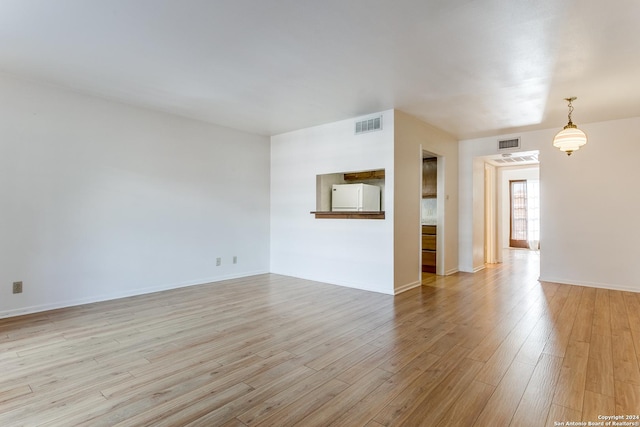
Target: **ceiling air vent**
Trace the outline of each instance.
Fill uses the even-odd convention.
[[[506,157],[495,159],[493,159],[493,162],[501,164],[505,164],[524,163],[537,163],[538,159],[536,156],[518,156],[516,157]]]
[[[499,140],[498,143],[498,150],[500,150],[515,149],[520,148],[520,138],[515,138],[513,139],[503,140]]]
[[[369,132],[382,130],[382,116],[378,116],[376,117],[370,118],[355,122],[355,135]]]

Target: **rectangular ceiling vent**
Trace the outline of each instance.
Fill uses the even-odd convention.
[[[355,122],[355,133],[356,135],[369,132],[382,130],[382,116],[378,116]]]
[[[536,163],[539,159],[535,156],[520,156],[516,157],[506,157],[495,159],[492,160],[496,163],[502,164],[525,163]]]
[[[520,138],[515,138],[513,139],[503,140],[499,140],[498,143],[498,150],[501,150],[516,149],[520,148]]]

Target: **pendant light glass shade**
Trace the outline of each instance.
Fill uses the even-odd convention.
[[[570,155],[581,147],[587,143],[587,136],[582,130],[578,129],[576,125],[572,123],[571,114],[573,111],[572,101],[577,100],[575,96],[570,98],[565,98],[568,103],[569,108],[568,123],[563,129],[555,135],[553,142],[553,146]]]
[[[556,134],[554,138],[553,146],[565,152],[570,156],[573,151],[577,151],[581,147],[586,144],[587,138],[585,133],[574,125],[570,128],[567,124],[564,129]]]

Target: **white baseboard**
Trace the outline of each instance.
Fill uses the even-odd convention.
[[[445,276],[447,276],[455,274],[459,272],[459,270],[455,268],[453,269],[451,269],[445,272]]]
[[[15,309],[0,311],[0,319],[5,318],[35,313],[93,303],[118,299],[134,296],[198,285],[240,278],[269,273],[269,271],[258,271],[214,277],[215,278],[204,278],[191,281],[129,290],[129,291],[110,294],[106,294],[72,300],[60,301],[54,303],[37,305]]]
[[[486,268],[487,267],[483,264],[482,266],[466,268],[459,267],[459,269],[455,272],[474,273],[475,273],[482,270]]]
[[[607,284],[595,282],[581,282],[555,278],[551,277],[544,277],[540,276],[538,280],[540,281],[571,285],[588,287],[597,288],[620,291],[640,293],[640,287],[635,287],[617,284]]]
[[[270,273],[312,281],[322,283],[366,291],[379,293],[389,295],[394,295],[393,289],[389,289],[370,286],[366,284],[344,281],[339,278],[326,276],[322,277],[313,277],[289,272],[277,271],[271,271]]]
[[[394,295],[394,293],[386,290],[383,290],[356,283],[338,282],[328,282],[322,281],[320,282],[349,288],[356,289],[364,291],[373,292],[389,295]],[[316,279],[304,279],[306,280],[319,281]]]
[[[421,281],[417,281],[415,282],[406,284],[402,286],[395,289],[394,290],[394,295],[397,295],[404,292],[417,287],[421,286]]]

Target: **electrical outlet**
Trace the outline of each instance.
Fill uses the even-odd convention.
[[[219,257],[217,258],[216,259],[216,266],[221,266],[221,258]]]
[[[16,281],[18,282],[13,282],[13,294],[17,294],[22,293],[23,289],[23,282],[21,281]]]
[[[233,264],[237,264],[237,256],[233,256]]]

